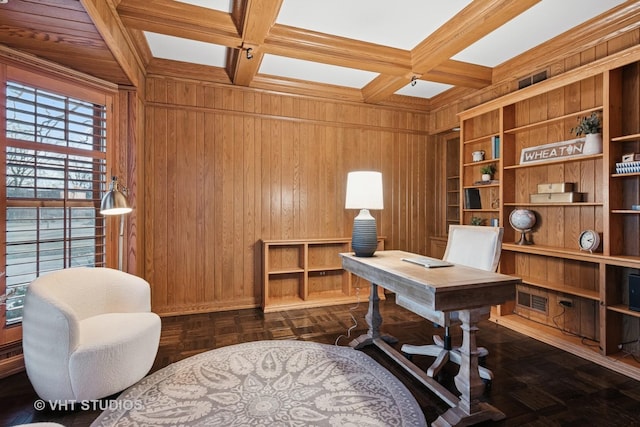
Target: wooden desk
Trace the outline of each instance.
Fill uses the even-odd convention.
[[[519,278],[457,265],[449,267],[431,269],[405,262],[400,258],[418,255],[401,251],[377,251],[373,257],[361,258],[349,253],[341,253],[343,268],[371,282],[368,312],[366,318],[369,328],[368,332],[352,341],[350,346],[357,348],[372,344],[377,346],[453,408],[434,421],[433,426],[463,426],[477,423],[489,419],[498,421],[506,416],[495,407],[479,401],[485,387],[478,373],[478,360],[476,340],[477,324],[488,306],[500,304],[515,297],[515,285],[521,282]],[[459,372],[454,380],[461,397],[457,397],[411,362],[389,344],[395,342],[394,338],[380,335],[382,320],[379,310],[378,286],[422,302],[430,309],[441,311],[459,311],[463,340],[460,350],[462,359]]]

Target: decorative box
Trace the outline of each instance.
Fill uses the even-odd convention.
[[[530,194],[530,203],[557,203],[578,202],[582,201],[582,193],[576,192],[565,192],[561,193],[546,193]]]
[[[550,183],[538,184],[537,189],[538,187],[538,193],[545,193],[543,194],[552,193],[560,193],[569,192],[573,191],[573,183],[563,182],[561,183]]]

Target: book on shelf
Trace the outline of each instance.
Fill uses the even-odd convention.
[[[481,204],[480,193],[477,188],[465,188],[465,209],[481,209]]]
[[[500,158],[500,137],[498,136],[493,136],[491,137],[492,147],[492,159],[496,159]]]

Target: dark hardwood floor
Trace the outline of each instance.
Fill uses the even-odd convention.
[[[499,422],[485,422],[484,426],[640,426],[640,383],[617,373],[487,321],[481,323],[477,341],[490,351],[485,365],[494,372],[495,379],[483,399],[505,412],[507,418]],[[364,333],[367,328],[364,318],[367,307],[365,301],[357,307],[347,305],[264,314],[257,309],[163,318],[160,348],[152,371],[200,352],[247,341],[276,339],[296,339],[332,344],[347,345],[350,340],[344,336],[353,324],[351,313],[359,323],[351,332],[351,338]],[[24,372],[0,380],[0,426],[9,426],[27,422],[54,421],[69,427],[89,425],[99,414],[101,410],[36,411],[33,406],[37,398]],[[398,350],[403,343],[430,343],[432,333],[442,333],[442,329],[397,306],[391,297],[381,303],[381,312],[384,318],[383,331],[399,339]],[[428,422],[432,422],[448,408],[414,379],[396,366],[379,349],[369,348],[363,350],[401,379],[413,393],[423,409]],[[452,379],[457,368],[449,363],[439,379],[455,392]],[[417,356],[412,360],[425,369],[433,358]],[[460,341],[460,334],[454,332],[454,345]]]

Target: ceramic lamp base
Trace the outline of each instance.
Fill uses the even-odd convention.
[[[378,244],[377,239],[377,229],[375,217],[372,217],[367,209],[362,209],[359,214],[354,220],[351,246],[357,257],[371,257],[375,253]]]

